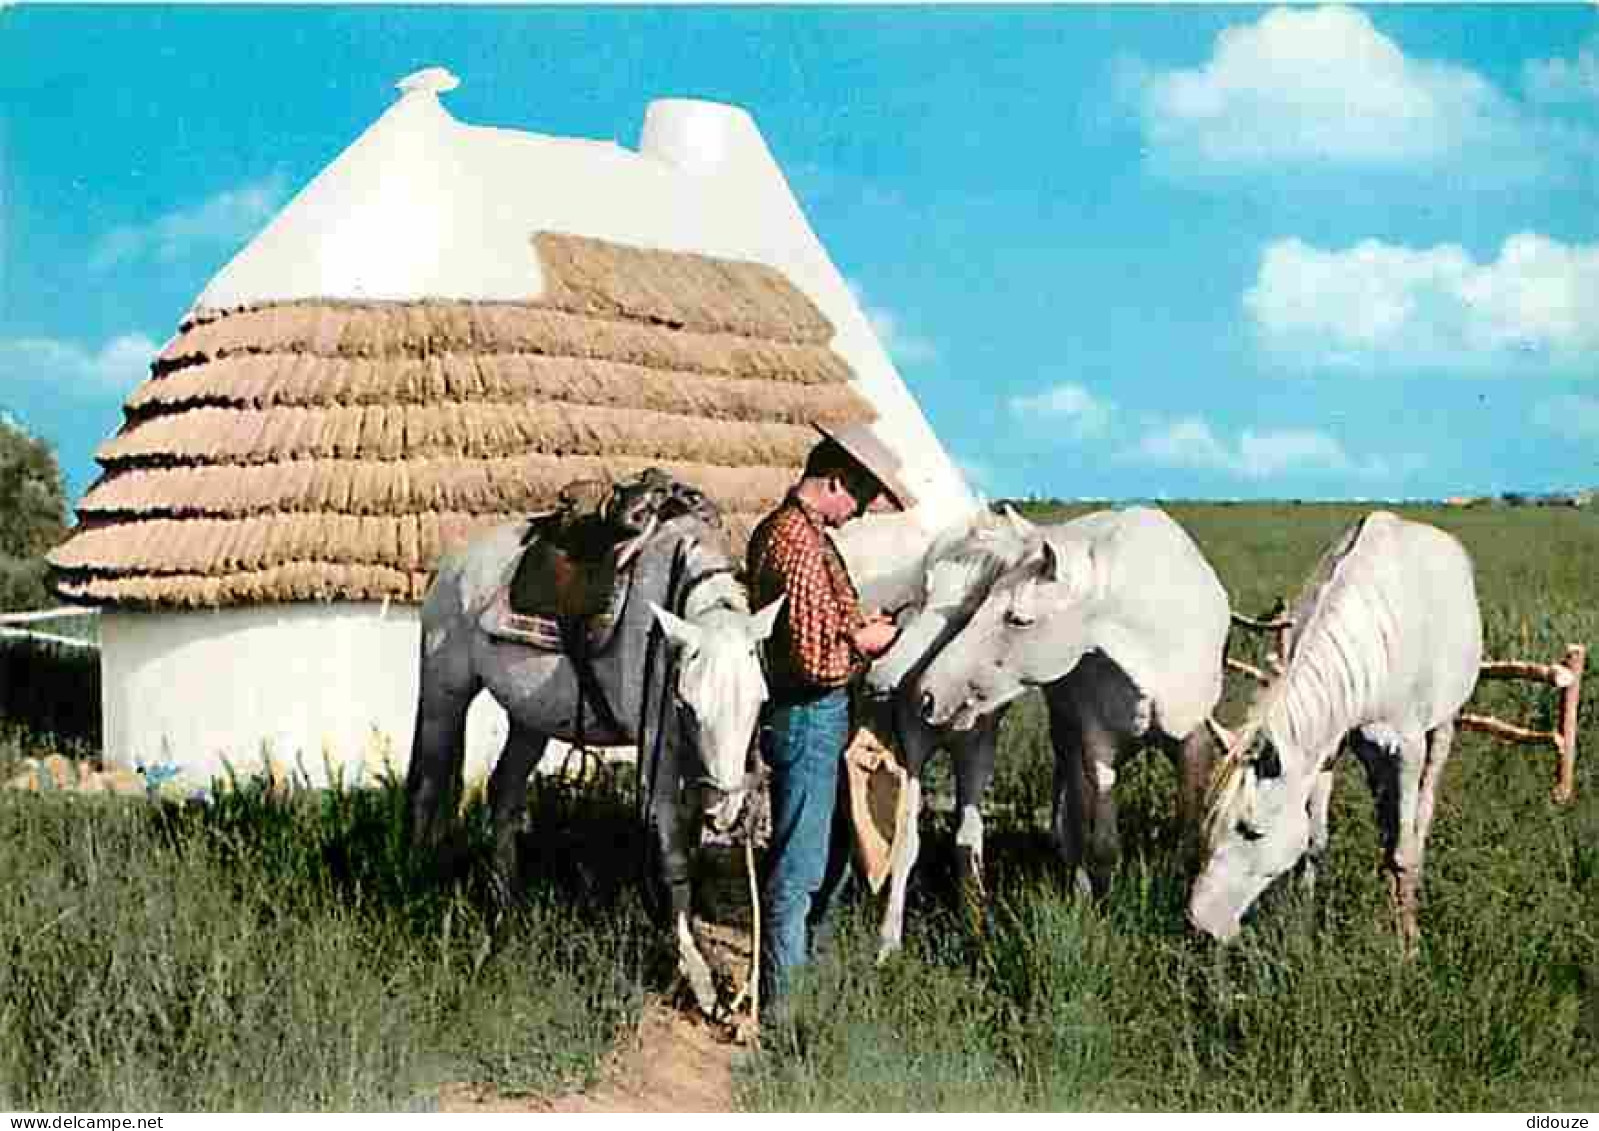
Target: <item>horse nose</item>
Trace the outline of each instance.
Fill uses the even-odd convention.
[[[920,713],[924,722],[932,722],[936,709],[936,702],[932,691],[925,689],[920,702]]]

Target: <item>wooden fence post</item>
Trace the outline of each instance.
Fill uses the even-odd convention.
[[[1582,681],[1586,661],[1587,647],[1581,644],[1570,644],[1561,663],[1572,673],[1573,678],[1561,691],[1559,732],[1560,736],[1560,758],[1553,798],[1557,803],[1564,804],[1572,800],[1575,790],[1575,761],[1578,736],[1578,717]]]

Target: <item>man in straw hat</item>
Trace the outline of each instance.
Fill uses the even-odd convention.
[[[771,827],[762,897],[762,1000],[776,1005],[787,991],[792,971],[807,961],[813,928],[820,922],[845,872],[850,850],[849,832],[838,803],[840,766],[850,731],[849,684],[893,643],[897,630],[889,617],[862,609],[846,567],[826,532],[872,510],[902,510],[915,503],[897,476],[898,460],[864,424],[822,431],[795,486],[754,531],[748,548],[748,573],[754,608],[785,596],[783,612],[765,648],[771,694],[762,731],[763,752],[770,769]]]

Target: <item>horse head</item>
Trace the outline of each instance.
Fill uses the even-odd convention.
[[[934,726],[966,730],[1022,694],[1028,687],[1049,683],[1071,671],[1087,649],[1086,617],[1092,592],[1093,556],[1085,541],[1049,541],[1039,529],[1012,511],[1006,517],[1018,546],[1008,553],[1003,571],[992,582],[960,631],[939,650],[919,676],[916,689],[924,721]]]
[[[715,603],[696,615],[680,617],[652,602],[652,611],[676,657],[676,677],[672,690],[686,747],[700,763],[684,777],[698,788],[702,814],[716,831],[726,831],[739,816],[745,796],[757,783],[748,769],[748,760],[768,690],[760,657],[761,645],[770,636],[783,603],[781,598],[752,615],[738,602]]]
[[[1204,859],[1190,894],[1188,917],[1195,929],[1223,941],[1238,934],[1243,914],[1278,876],[1289,870],[1306,850],[1310,829],[1307,801],[1312,777],[1298,751],[1282,749],[1270,728],[1255,721],[1235,737],[1217,765],[1204,818]]]
[[[986,511],[936,537],[925,553],[917,599],[900,617],[900,631],[893,646],[873,664],[864,683],[869,694],[882,697],[891,694],[968,621],[998,578],[1017,563],[1027,548],[1025,521],[1007,506],[1003,517]]]

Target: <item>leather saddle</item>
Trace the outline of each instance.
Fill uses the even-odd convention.
[[[508,581],[485,611],[479,624],[489,635],[544,650],[591,657],[602,654],[611,643],[626,606],[635,554],[660,523],[691,511],[719,526],[720,514],[702,493],[653,467],[631,480],[613,486],[602,480],[577,480],[563,487],[553,511],[531,517],[523,538],[523,551]]]

